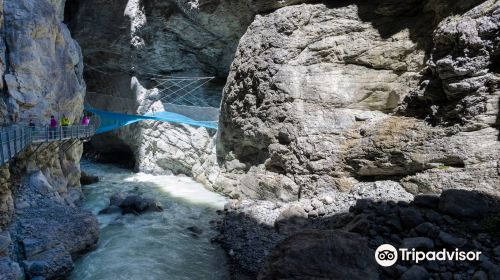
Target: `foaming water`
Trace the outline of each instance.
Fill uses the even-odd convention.
[[[97,249],[77,260],[70,280],[98,280],[113,279],[142,280],[213,279],[229,279],[224,251],[209,241],[217,233],[209,226],[209,221],[217,219],[216,210],[223,208],[225,200],[222,196],[208,191],[200,184],[187,177],[156,175],[137,173],[107,165],[88,163],[82,163],[82,169],[89,174],[100,176],[101,182],[84,187],[85,199],[83,206],[96,214],[102,209],[108,206],[110,196],[117,192],[128,192],[158,199],[165,208],[163,212],[148,213],[138,216],[117,214],[97,215],[101,230]],[[197,238],[185,228],[195,225],[204,231]]]

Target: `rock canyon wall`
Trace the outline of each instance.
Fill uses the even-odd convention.
[[[234,199],[228,206],[229,216],[224,227],[223,242],[237,264],[255,275],[274,246],[281,240],[306,223],[298,222],[280,232],[282,221],[323,217],[346,211],[360,199],[411,201],[418,193],[439,193],[448,189],[467,189],[497,195],[500,183],[499,98],[499,3],[495,1],[406,0],[402,1],[228,1],[222,0],[164,1],[72,1],[66,3],[65,20],[83,49],[88,90],[87,101],[94,107],[118,112],[141,113],[144,97],[159,93],[153,78],[168,75],[189,76],[216,76],[215,80],[198,93],[210,105],[221,103],[219,131],[153,122],[143,122],[93,140],[93,150],[113,155],[131,153],[136,168],[142,171],[183,173]]]
[[[65,275],[72,269],[72,258],[93,246],[97,241],[97,220],[89,213],[74,206],[83,196],[80,186],[80,159],[83,146],[79,143],[70,147],[67,142],[64,149],[59,145],[43,146],[36,154],[33,146],[6,165],[1,167],[0,182],[0,279],[19,279],[24,275],[28,278],[38,276],[43,276],[49,279]],[[63,22],[64,1],[30,0],[0,1],[0,73],[2,77],[0,84],[2,95],[0,99],[0,120],[3,126],[16,125],[27,125],[30,118],[38,125],[47,125],[51,115],[61,118],[63,113],[72,121],[79,122],[82,115],[84,98],[86,87],[83,78],[83,61],[79,46],[71,37],[69,29]]]

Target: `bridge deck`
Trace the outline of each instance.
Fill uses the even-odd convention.
[[[91,137],[95,134],[95,130],[94,126],[63,126],[52,128],[47,126],[41,127],[37,126],[33,127],[17,125],[3,128],[0,129],[0,165],[4,165],[19,153],[26,149],[30,144],[47,143],[75,139],[83,139]]]

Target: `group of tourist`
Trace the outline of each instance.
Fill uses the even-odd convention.
[[[69,126],[70,124],[70,120],[63,113],[63,116],[60,121],[60,125],[63,126]],[[80,123],[80,125],[84,126],[88,126],[90,122],[90,118],[87,116],[85,114]],[[58,122],[56,118],[52,115],[50,118],[50,122],[49,127],[56,127],[58,126]]]
[[[63,133],[66,138],[68,134],[68,128],[71,124],[71,123],[68,117],[64,114],[63,115],[59,122],[58,121],[53,114],[50,118],[48,126],[49,128],[49,134],[50,138],[55,138],[57,133],[57,129],[56,129],[59,125],[60,123],[62,133]],[[90,123],[90,118],[86,115],[84,115],[80,123],[81,126],[88,126]],[[32,118],[30,118],[29,122],[29,126],[35,131],[36,124]]]

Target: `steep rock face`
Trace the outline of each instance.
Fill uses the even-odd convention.
[[[498,93],[494,85],[495,75],[491,65],[496,63],[498,24],[496,13],[499,4],[489,1],[460,16],[453,16],[441,22],[434,33],[427,23],[439,23],[445,15],[442,8],[445,2],[431,1],[418,6],[413,3],[396,7],[387,2],[373,4],[305,5],[286,7],[268,15],[257,17],[241,40],[224,93],[221,111],[219,158],[224,169],[215,187],[227,193],[262,199],[286,199],[303,196],[313,196],[322,189],[349,189],[359,180],[375,180],[382,177],[403,178],[402,183],[410,192],[433,191],[451,187],[483,188],[494,190],[498,184],[497,160],[499,151],[497,123],[498,107]],[[432,114],[409,118],[415,110],[425,113],[427,109],[455,114],[455,120],[472,125],[448,127],[449,122],[435,122],[422,120]],[[475,3],[456,2],[457,12]],[[278,187],[268,179],[277,177]],[[411,100],[420,100],[417,106]]]
[[[21,268],[29,270],[23,261],[32,257],[21,254],[17,244],[31,234],[47,234],[53,236],[64,231],[65,248],[46,237],[33,251],[35,270],[43,266],[48,280],[66,274],[72,263],[71,254],[78,254],[97,242],[97,223],[93,216],[75,206],[75,202],[82,198],[79,163],[82,151],[80,142],[73,145],[65,144],[44,146],[33,153],[37,147],[30,147],[7,165],[1,167],[0,176],[0,234],[2,238],[0,253],[0,275],[17,280],[23,273]],[[3,125],[27,125],[30,118],[39,125],[46,125],[51,115],[61,118],[64,113],[72,121],[78,122],[81,118],[86,87],[83,78],[83,61],[79,46],[71,37],[68,27],[62,23],[64,6],[64,1],[56,0],[17,0],[15,1],[0,1],[1,20],[0,57],[1,90],[3,94],[0,100],[0,119]],[[36,174],[44,180],[29,181],[32,174]],[[15,228],[21,224],[26,227],[24,235]],[[84,240],[85,230],[94,230],[90,237]],[[60,267],[67,267],[59,271],[56,267],[57,261],[64,261]],[[29,188],[20,183],[30,181]],[[39,188],[45,188],[45,192],[38,193]],[[49,269],[53,264],[54,270]],[[8,229],[12,230],[9,236]],[[82,238],[78,237],[83,232]]]
[[[68,1],[66,16],[75,37],[83,47],[86,66],[85,76],[88,86],[88,102],[94,107],[111,111],[136,114],[143,113],[144,99],[159,92],[152,78],[163,75],[194,76],[215,76],[216,80],[197,91],[209,106],[218,106],[220,101],[220,92],[222,88],[239,39],[249,24],[253,13],[245,1],[188,1],[157,0],[144,2],[136,1]],[[137,169],[156,172],[168,170],[178,173],[192,174],[193,165],[201,163],[212,150],[207,144],[214,133],[206,130],[161,123],[144,122],[105,136],[109,141],[102,138],[95,140],[94,146],[101,152],[119,152],[129,149],[135,155]],[[123,145],[112,145],[119,142]]]
[[[27,123],[30,118],[40,125],[46,124],[51,114],[60,118],[64,112],[72,121],[79,120],[81,115],[85,86],[82,75],[83,65],[79,46],[71,37],[68,28],[58,20],[56,10],[62,8],[45,1],[29,1],[6,1],[2,6],[4,19],[2,28],[4,36],[1,49],[5,54],[5,61],[2,61],[3,89],[5,94],[1,102],[5,109],[2,114],[4,124]],[[34,169],[43,170],[49,180],[71,204],[82,196],[79,183],[79,163],[81,152],[81,145],[76,145],[65,152],[53,148],[29,158],[25,158],[31,151],[20,155],[16,164],[19,170]],[[2,217],[9,217],[12,213],[12,200],[5,196],[10,191],[1,191],[4,195],[1,200]],[[1,178],[7,180],[8,176]]]

